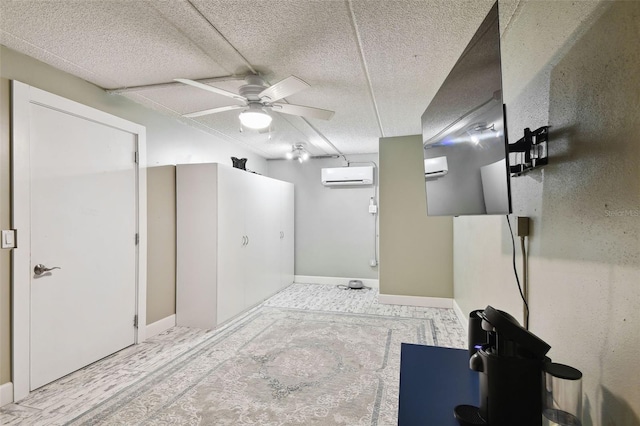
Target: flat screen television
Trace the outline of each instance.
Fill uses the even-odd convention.
[[[491,9],[433,99],[421,117],[424,152],[425,175],[428,216],[484,215],[488,214],[505,215],[511,213],[511,207],[508,146],[506,131],[505,111],[502,98],[502,85],[498,7],[496,2]]]

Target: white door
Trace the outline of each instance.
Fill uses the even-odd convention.
[[[29,286],[28,335],[28,388],[32,390],[135,343],[137,337],[133,318],[140,309],[137,233],[139,208],[137,166],[135,160],[139,134],[113,125],[122,120],[24,85],[14,86],[14,93],[21,93],[14,110],[17,119],[14,125],[14,166],[16,206],[14,212],[20,223],[29,223],[28,229],[18,229],[18,237],[28,235],[14,254],[14,274],[23,277],[22,268],[28,265]],[[21,306],[14,312],[15,332],[19,347],[13,350],[23,355],[23,320],[27,318],[22,307],[23,287],[19,278],[14,280],[14,288],[20,289],[14,297],[14,305]],[[23,377],[22,364],[14,368],[22,387]],[[16,399],[23,395],[23,389],[16,391]],[[24,93],[33,98],[25,103]],[[28,204],[22,200],[26,191]],[[22,185],[28,179],[29,186]],[[41,101],[33,102],[34,96]]]
[[[217,318],[218,324],[228,320],[245,309],[245,290],[244,286],[246,270],[250,266],[246,260],[248,241],[245,225],[247,190],[246,180],[243,178],[246,172],[224,166],[218,165],[218,237]]]
[[[31,261],[34,268],[39,264],[60,269],[38,275],[34,273],[31,284],[31,390],[41,386],[134,343],[134,326],[136,279],[135,268],[136,200],[135,137],[129,133],[35,104],[31,110]]]
[[[278,247],[277,210],[278,197],[277,188],[277,181],[257,175],[248,174],[250,201],[250,206],[247,210],[246,221],[247,234],[249,238],[249,243],[247,247],[248,263],[246,282],[246,289],[247,307],[258,304],[275,292],[274,282],[278,282],[277,273],[277,262],[274,269],[273,256]]]

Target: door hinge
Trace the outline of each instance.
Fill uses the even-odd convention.
[[[138,315],[134,315],[134,317],[133,324],[135,328],[138,328]]]
[[[139,243],[139,233],[136,233],[135,236],[135,245],[138,245]]]
[[[134,154],[134,161],[137,165],[139,162],[139,156],[138,151],[135,151]]]

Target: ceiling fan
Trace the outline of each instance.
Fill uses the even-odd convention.
[[[191,118],[233,110],[242,110],[239,117],[242,124],[248,128],[263,129],[270,125],[272,118],[266,111],[273,110],[281,113],[309,118],[328,120],[334,115],[333,111],[310,107],[279,102],[275,102],[309,87],[307,83],[295,76],[290,76],[270,86],[266,85],[263,79],[258,75],[249,75],[245,77],[246,84],[239,88],[239,94],[187,79],[176,79],[174,80],[188,85],[240,101],[242,105],[231,105],[184,114],[183,116]]]

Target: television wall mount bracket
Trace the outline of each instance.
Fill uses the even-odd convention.
[[[510,170],[511,176],[514,177],[520,176],[532,170],[548,164],[548,149],[547,147],[549,126],[543,126],[533,131],[528,128],[524,128],[524,137],[513,144],[508,144]]]

